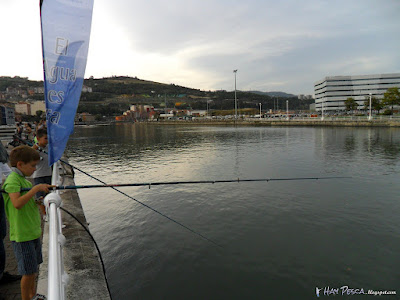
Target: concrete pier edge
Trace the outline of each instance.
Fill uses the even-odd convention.
[[[110,299],[100,259],[94,243],[88,234],[77,221],[67,214],[62,211],[62,220],[64,227],[62,231],[67,241],[63,249],[64,265],[65,271],[69,277],[69,282],[66,287],[66,299],[93,299],[106,300]],[[88,224],[81,204],[79,196],[76,190],[67,190],[61,192],[62,203],[62,207],[69,211],[87,227]],[[38,281],[37,292],[41,294],[47,295],[48,281],[47,282],[48,270],[48,246],[49,232],[48,223],[45,223],[42,244],[43,258],[43,262],[40,267]],[[71,168],[63,163],[63,181],[62,185],[75,185]]]
[[[294,126],[303,127],[400,127],[400,119],[385,119],[383,120],[375,119],[371,121],[365,120],[321,120],[319,118],[315,120],[306,120],[296,119],[284,120],[280,119],[275,120],[267,119],[257,120],[259,119],[251,120],[213,120],[176,120],[150,121],[138,122],[139,124],[160,125],[176,125],[174,126],[187,125],[222,126],[248,126],[283,127],[296,127]]]

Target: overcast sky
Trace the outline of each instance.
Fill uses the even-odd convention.
[[[115,75],[127,75],[164,83],[172,83],[202,90],[234,89],[234,69],[238,69],[237,76],[237,90],[282,91],[295,94],[313,94],[313,84],[326,76],[395,73],[400,72],[400,0],[301,0],[281,1],[273,0],[149,0],[145,1],[129,0],[94,0],[94,9],[88,60],[85,77],[93,76],[97,78]],[[39,0],[0,0],[0,76],[22,76],[34,80],[43,80],[39,7]]]

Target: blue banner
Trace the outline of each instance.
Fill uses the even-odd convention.
[[[60,159],[64,151],[70,135],[73,131],[75,115],[78,106],[81,93],[86,65],[90,34],[93,5],[93,0],[41,0],[41,13],[42,41],[44,72],[44,83],[46,110],[46,116],[49,145],[49,165],[51,165]]]

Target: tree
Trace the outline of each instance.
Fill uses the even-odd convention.
[[[388,88],[388,90],[384,93],[384,97],[382,101],[383,105],[392,107],[391,108],[391,112],[393,113],[393,106],[397,104],[400,104],[400,92],[398,88],[396,87],[392,87],[394,88]]]
[[[39,118],[41,118],[43,114],[43,111],[41,110],[37,110],[36,112],[36,116]]]
[[[358,103],[356,102],[354,98],[350,97],[346,99],[344,103],[346,107],[347,112],[348,111],[357,109],[358,105]]]
[[[376,110],[379,113],[383,106],[380,100],[375,97],[376,96],[371,96],[371,102],[372,110]],[[370,100],[369,96],[365,96],[364,107],[365,110],[369,110]]]

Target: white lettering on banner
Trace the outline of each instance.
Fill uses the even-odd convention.
[[[58,91],[58,92],[54,90],[50,90],[48,93],[48,98],[49,102],[54,103],[61,104],[64,100],[64,91]]]
[[[60,112],[54,111],[54,113],[51,109],[47,109],[46,114],[46,119],[50,122],[54,124],[58,124],[60,119]]]
[[[52,84],[54,84],[58,82],[58,80],[61,80],[75,82],[76,78],[76,69],[74,69],[66,68],[62,67],[55,66],[51,68],[50,73],[50,77],[49,82]]]
[[[64,55],[66,56],[68,51],[68,47],[69,41],[67,39],[58,37],[57,39],[56,37],[55,53],[59,55]]]

